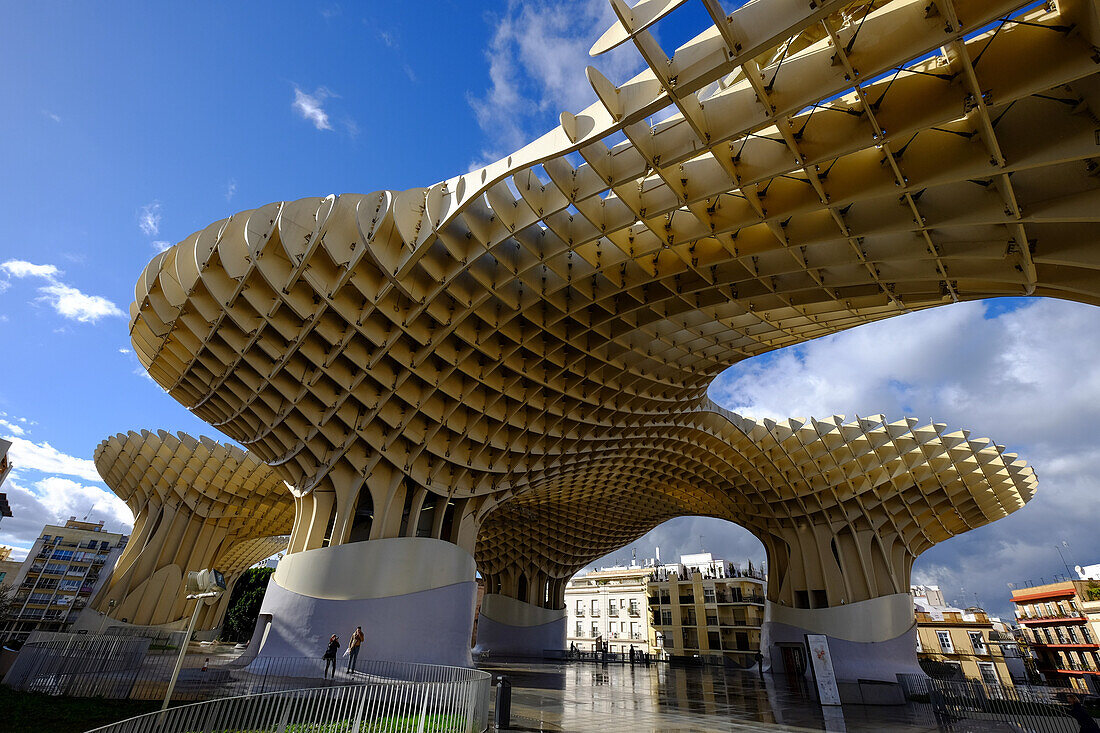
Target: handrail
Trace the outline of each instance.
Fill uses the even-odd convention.
[[[430,730],[442,733],[480,733],[488,728],[488,709],[491,675],[476,670],[449,668],[458,673],[453,681],[415,682],[379,679],[359,685],[302,689],[223,698],[180,706],[131,718],[93,729],[87,733],[174,733],[206,731],[246,730],[250,733],[282,733],[305,726],[331,726],[350,731],[383,729],[393,733],[410,733]]]

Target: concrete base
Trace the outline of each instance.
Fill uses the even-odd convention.
[[[852,683],[868,680],[896,683],[898,673],[923,674],[916,660],[916,631],[910,595],[896,594],[866,601],[825,609],[794,609],[767,602],[761,633],[761,647],[767,670],[777,674],[790,674],[783,661],[797,654],[794,650],[801,649],[802,658],[806,663],[803,673],[807,681],[812,681],[805,644],[805,634],[825,634],[828,638],[829,649],[837,682]],[[784,653],[784,647],[792,648],[792,652]]]
[[[498,594],[486,594],[483,598],[478,622],[477,649],[489,651],[493,656],[542,657],[544,650],[560,650],[566,648],[567,617],[565,609],[546,609]]]
[[[332,633],[338,634],[343,652],[356,626],[362,626],[365,637],[360,657],[370,659],[471,666],[469,643],[476,599],[475,564],[472,556],[454,544],[427,538],[398,538],[361,542],[300,552],[284,557],[269,582],[249,651],[261,657],[321,657]]]

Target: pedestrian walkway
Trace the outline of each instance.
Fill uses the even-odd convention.
[[[900,731],[907,733],[940,731],[929,705],[820,707],[808,690],[789,685],[781,678],[719,668],[680,668],[661,664],[649,667],[560,663],[513,663],[493,662],[479,665],[482,670],[505,675],[512,681],[511,731],[561,731],[571,733],[633,733],[778,730],[801,731]],[[1014,729],[1000,724],[963,720],[952,724],[951,733],[998,733]]]

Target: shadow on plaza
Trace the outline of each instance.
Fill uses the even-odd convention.
[[[482,670],[507,677],[512,684],[511,728],[516,731],[597,731],[605,733],[676,730],[704,731],[767,728],[839,731],[939,731],[931,710],[920,704],[881,706],[854,705],[823,708],[802,681],[748,671],[716,667],[677,667],[659,663],[650,667],[567,662],[552,663],[495,660],[478,665]],[[1004,728],[956,724],[953,731],[992,731]]]

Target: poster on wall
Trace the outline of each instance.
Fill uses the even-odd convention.
[[[806,634],[806,640],[810,655],[811,667],[818,692],[820,703],[824,705],[840,705],[841,701],[828,645],[828,636],[819,634]]]

